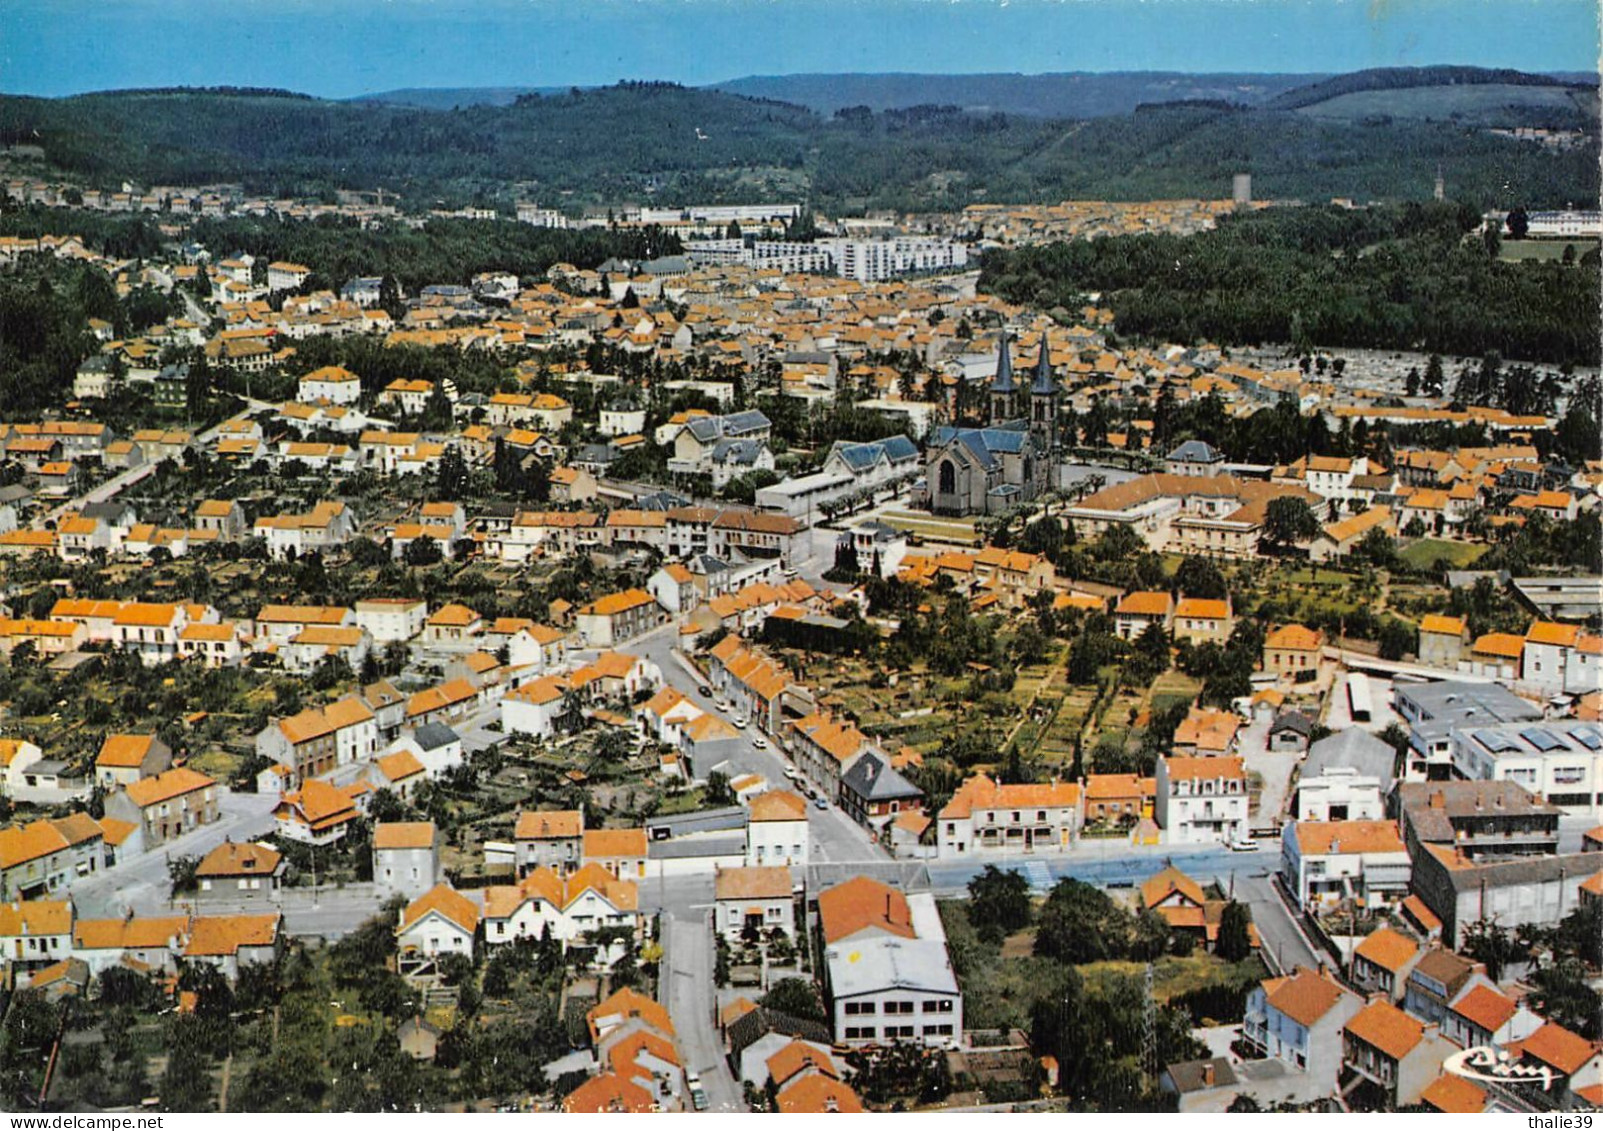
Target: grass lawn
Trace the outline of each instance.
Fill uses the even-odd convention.
[[[1567,239],[1516,240],[1504,239],[1501,244],[1499,258],[1506,261],[1526,260],[1561,261],[1566,245],[1573,245],[1577,260],[1589,250],[1598,247],[1598,241],[1584,238]]]
[[[1149,694],[1150,708],[1153,714],[1159,714],[1179,703],[1189,703],[1194,701],[1202,686],[1202,682],[1175,669],[1171,669],[1158,677],[1151,686]]]
[[[1489,546],[1423,538],[1413,543],[1399,552],[1399,558],[1415,569],[1426,569],[1439,559],[1446,558],[1454,568],[1467,568],[1486,553]]]
[[[887,511],[881,517],[885,523],[894,528],[917,534],[928,539],[966,545],[979,545],[981,540],[975,532],[973,521],[967,519],[938,517],[926,514],[900,511]]]

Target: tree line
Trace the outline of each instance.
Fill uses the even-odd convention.
[[[1352,211],[1335,207],[1277,208],[1225,218],[1215,230],[1191,236],[1139,235],[992,251],[984,259],[980,287],[1010,301],[1075,311],[1089,292],[1102,292],[1122,333],[1179,342],[1286,343],[1299,350],[1320,346],[1414,350],[1564,364],[1595,365],[1599,363],[1599,257],[1595,248],[1577,265],[1501,262],[1480,241],[1464,238],[1480,222],[1475,209],[1462,205],[1410,205]]]

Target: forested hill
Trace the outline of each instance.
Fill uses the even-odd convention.
[[[1126,72],[1104,73],[1071,72],[1042,74],[980,74],[946,75],[907,73],[746,76],[715,85],[718,90],[791,102],[828,115],[847,107],[864,106],[879,111],[931,104],[951,104],[970,111],[1063,119],[1077,119],[1126,115],[1145,103],[1219,100],[1251,106],[1321,81],[1327,76],[1299,74],[1188,74],[1173,72]]]
[[[242,182],[253,193],[306,196],[344,188],[384,188],[417,203],[510,200],[514,192],[557,205],[657,200],[751,201],[807,199],[825,209],[957,209],[971,203],[1226,196],[1233,173],[1252,172],[1256,196],[1268,199],[1424,199],[1440,166],[1454,198],[1478,207],[1555,206],[1598,196],[1597,144],[1558,154],[1450,122],[1331,119],[1295,112],[1199,104],[1157,106],[1121,116],[1072,121],[966,112],[951,104],[825,116],[795,105],[667,84],[631,83],[602,89],[522,96],[509,106],[478,105],[449,110],[298,98],[260,92],[124,92],[59,99],[0,97],[0,142],[39,143],[55,168],[97,186]]]
[[[1216,230],[1185,238],[1165,235],[1118,237],[986,253],[979,287],[1011,301],[1075,311],[1093,291],[1110,300],[1120,332],[1166,341],[1295,344],[1417,350],[1477,357],[1493,350],[1522,361],[1595,365],[1600,362],[1599,251],[1595,244],[1574,263],[1501,263],[1473,231],[1480,217],[1463,206],[1428,204],[1364,210],[1334,208],[1270,209],[1227,218]]]
[[[1536,87],[1568,86],[1581,87],[1588,85],[1551,76],[1508,69],[1495,69],[1461,66],[1431,66],[1403,68],[1375,68],[1339,75],[1286,91],[1269,100],[1268,107],[1276,109],[1299,109],[1344,95],[1368,91],[1391,91],[1438,86],[1465,86],[1488,85]],[[1595,81],[1589,85],[1595,90]]]

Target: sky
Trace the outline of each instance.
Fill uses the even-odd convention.
[[[234,85],[284,88],[326,97],[346,97],[405,87],[602,85],[625,79],[665,80],[700,85],[753,74],[897,71],[939,73],[1168,70],[1191,72],[1321,72],[1442,63],[1596,72],[1599,58],[1598,5],[1592,0],[0,0],[0,92],[52,96],[131,86]]]

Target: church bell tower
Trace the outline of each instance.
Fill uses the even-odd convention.
[[[1008,335],[1004,332],[1001,337],[997,365],[990,392],[990,423],[993,427],[1015,418],[1018,387],[1014,378]]]

